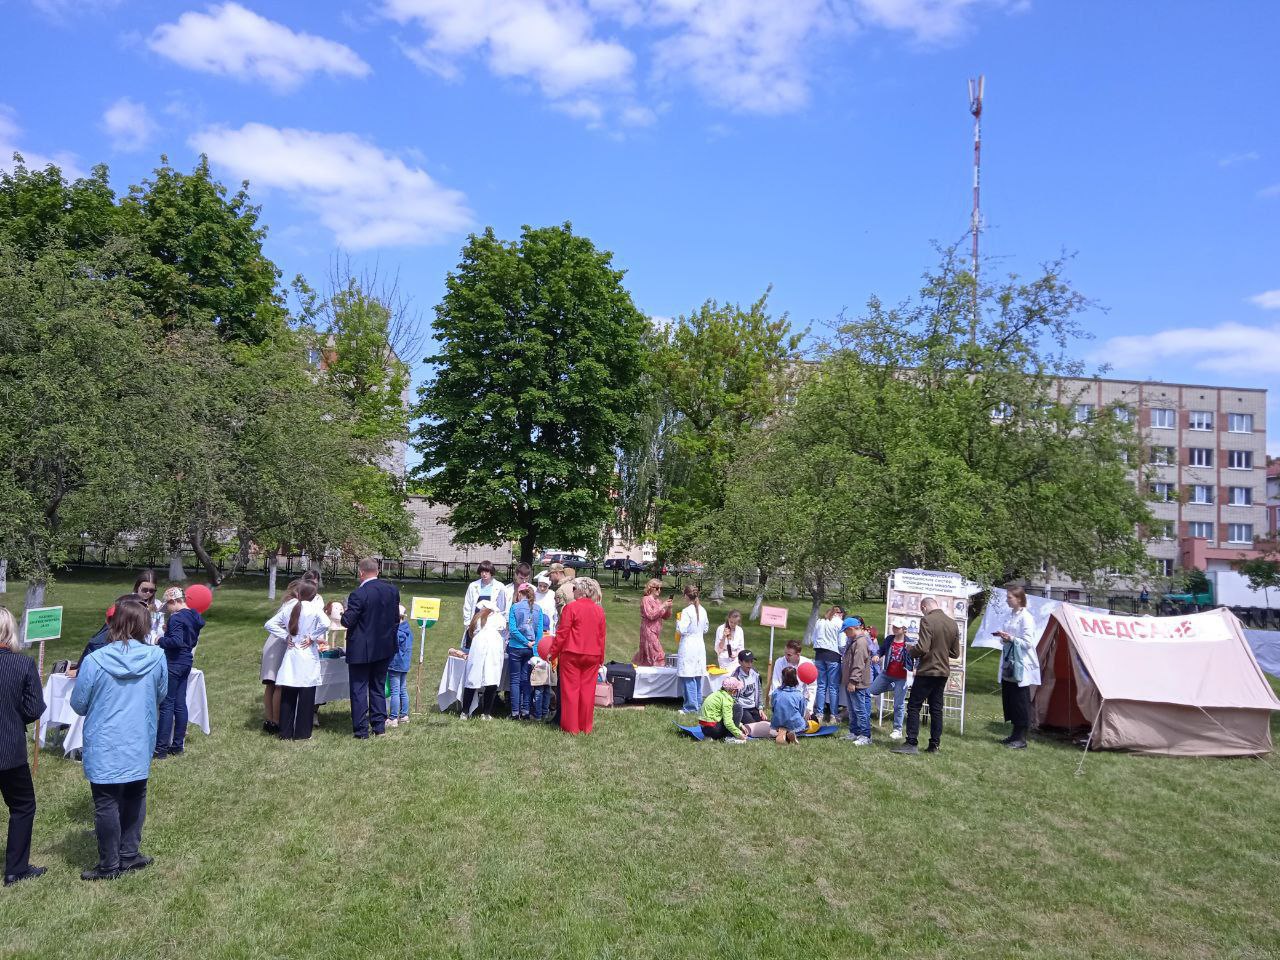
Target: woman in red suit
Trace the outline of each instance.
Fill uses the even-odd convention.
[[[603,609],[592,597],[594,583],[579,577],[574,583],[575,599],[563,608],[549,659],[558,662],[561,704],[561,728],[568,733],[592,732],[596,678],[600,666],[605,662],[606,621]]]

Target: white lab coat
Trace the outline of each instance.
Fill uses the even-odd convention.
[[[800,683],[800,687],[806,703],[806,715],[812,714],[816,700],[817,682],[810,684]],[[770,688],[770,695],[781,687],[783,669],[789,665],[784,657],[780,657],[775,661]],[[812,660],[802,655],[796,665],[797,669],[804,663],[813,663]]]
[[[732,636],[725,645],[725,649],[721,651],[721,646],[725,632],[725,626],[722,622],[716,629],[715,636],[715,646],[719,666],[726,671],[731,671],[738,666],[737,656],[745,647],[744,634],[741,626],[735,627]]]
[[[535,602],[543,612],[547,623],[546,632],[554,634],[558,623],[558,612],[556,606],[554,590],[549,589],[545,590],[538,590],[535,594]]]
[[[490,583],[486,589],[479,578],[472,582],[468,587],[464,597],[462,612],[464,631],[469,625],[479,602],[486,593],[498,608],[498,613],[502,614],[505,620],[507,608],[507,600],[504,585],[495,578]]]
[[[689,604],[680,614],[677,620],[676,629],[679,639],[677,658],[677,675],[681,677],[695,677],[705,675],[707,667],[705,636],[709,628],[709,622],[705,609],[700,605]]]
[[[1014,639],[1002,643],[998,677],[1003,681],[1006,658],[1017,655],[1022,665],[1023,677],[1019,687],[1040,685],[1041,677],[1034,620],[1029,612],[1024,608],[1009,615],[1002,628]]]
[[[465,688],[477,689],[487,686],[497,686],[501,683],[505,648],[505,643],[500,626],[506,618],[492,611],[484,625],[478,629],[469,649],[464,681]]]
[[[288,687],[314,687],[320,684],[320,661],[318,644],[325,636],[331,625],[331,620],[325,615],[320,597],[303,602],[296,633],[290,635],[288,628],[293,609],[300,601],[292,600],[284,604],[273,618],[264,625],[268,634],[275,639],[294,643],[287,647],[276,675],[276,685]],[[310,637],[314,642],[305,648],[295,645]]]

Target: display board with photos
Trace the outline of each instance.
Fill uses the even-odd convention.
[[[960,637],[960,658],[951,658],[951,667],[944,698],[944,715],[959,721],[961,734],[964,730],[967,636],[970,598],[978,588],[959,574],[926,570],[898,569],[889,576],[886,594],[885,636],[891,634],[891,624],[894,618],[905,618],[908,643],[914,643],[918,639],[921,619],[921,603],[927,597],[934,597],[945,612],[956,622]]]

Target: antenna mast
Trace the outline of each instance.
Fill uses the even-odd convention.
[[[985,76],[981,75],[975,80],[971,78],[968,82],[970,112],[974,118],[973,205],[971,221],[972,243],[973,309],[970,326],[971,332],[971,342],[976,342],[978,314],[979,239],[981,226],[980,195],[981,121],[985,88]]]

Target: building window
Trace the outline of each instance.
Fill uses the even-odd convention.
[[[1245,524],[1233,523],[1228,525],[1228,542],[1233,543],[1253,543],[1253,528],[1252,524]]]
[[[1212,522],[1194,521],[1189,524],[1189,536],[1196,539],[1213,540],[1213,526]]]
[[[1173,560],[1169,559],[1161,559],[1156,562],[1158,562],[1161,576],[1167,578],[1173,576]]]
[[[1012,418],[1013,414],[1013,409],[1011,405],[1005,402],[1000,402],[993,410],[991,415],[992,421],[1006,421]]]
[[[1191,488],[1191,495],[1190,502],[1194,504],[1213,504],[1213,487],[1210,485],[1193,485]]]
[[[1253,433],[1253,414],[1230,414],[1228,420],[1228,426],[1229,432],[1236,433]]]
[[[1175,525],[1173,521],[1157,521],[1152,528],[1152,538],[1165,541],[1169,541],[1175,539]]]
[[[1167,446],[1153,446],[1151,449],[1151,462],[1155,465],[1170,465],[1174,462],[1175,452],[1173,447]]]
[[[1174,484],[1166,482],[1151,483],[1150,488],[1152,498],[1161,502],[1170,502],[1174,496]]]
[[[1243,450],[1233,450],[1228,452],[1228,466],[1232,469],[1253,469],[1252,451]]]
[[[1175,411],[1171,408],[1151,408],[1151,426],[1154,428],[1159,428],[1174,429],[1176,424]]]
[[[1089,422],[1093,419],[1095,408],[1093,404],[1081,403],[1077,403],[1074,408],[1074,417],[1076,422],[1083,423]]]
[[[1190,466],[1208,467],[1212,467],[1214,460],[1213,453],[1215,452],[1210,448],[1193,448],[1188,449],[1188,462]]]
[[[1131,422],[1132,418],[1132,411],[1126,406],[1121,405],[1114,408],[1114,417],[1117,422],[1126,424]]]
[[[1191,430],[1204,431],[1213,431],[1213,413],[1209,411],[1191,411],[1189,421],[1189,426]]]
[[[1229,504],[1233,506],[1248,506],[1252,505],[1252,488],[1246,487],[1230,487]]]

